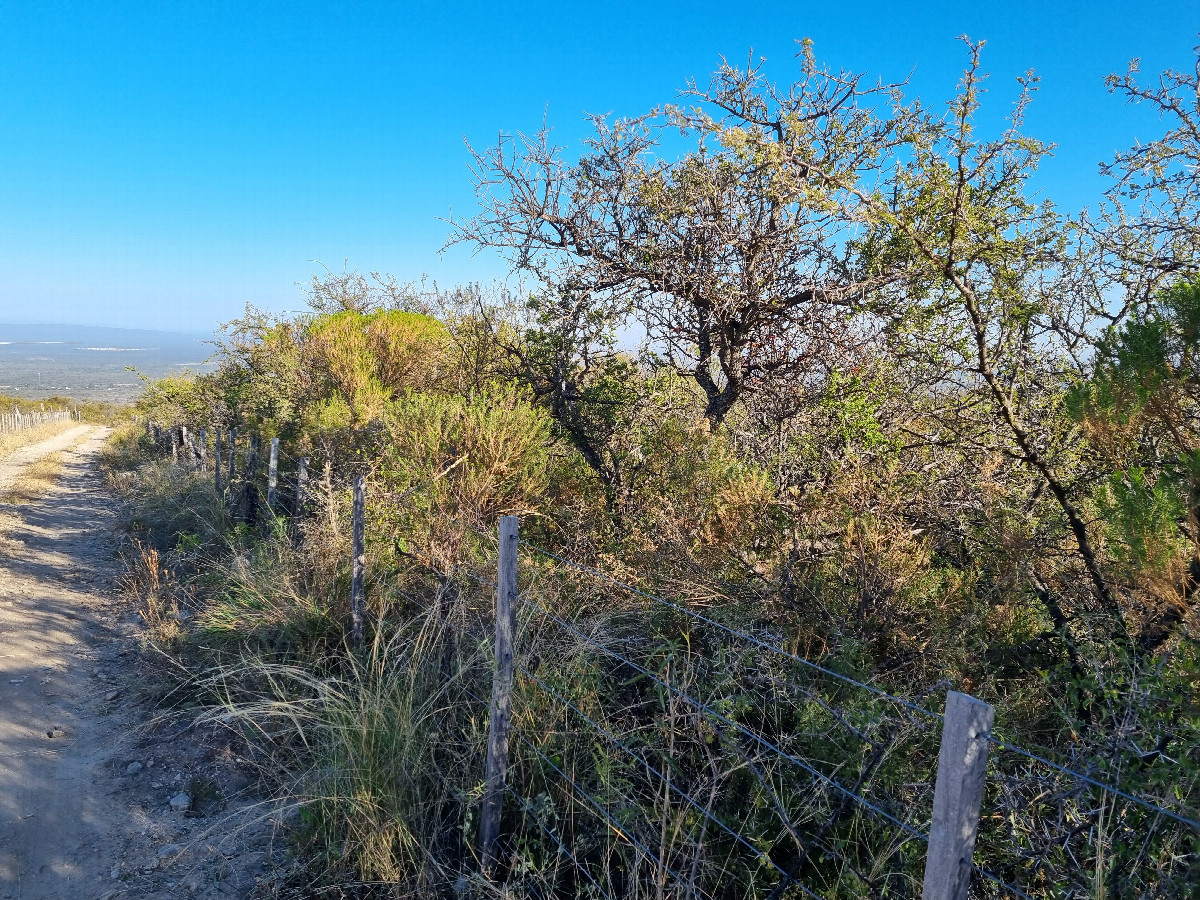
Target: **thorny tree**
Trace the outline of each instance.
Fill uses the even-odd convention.
[[[738,101],[756,112],[736,128],[713,130],[704,114],[667,105],[639,118],[614,120],[596,115],[583,157],[570,165],[545,127],[533,137],[502,138],[494,148],[474,153],[476,188],[482,211],[471,219],[455,221],[450,244],[463,242],[504,251],[515,268],[550,284],[570,283],[595,296],[614,297],[628,304],[666,361],[689,374],[704,392],[706,419],[718,427],[743,394],[765,379],[806,369],[828,346],[853,340],[849,323],[856,300],[893,277],[890,272],[861,273],[847,249],[871,213],[858,196],[873,191],[894,145],[906,139],[911,112],[898,109],[881,118],[876,109],[895,100],[895,86],[865,84],[861,75],[818,68],[805,41],[800,79],[784,93],[765,85],[751,66]],[[691,149],[673,162],[663,157],[676,131]],[[714,83],[728,81],[735,69],[725,65]],[[772,123],[757,113],[768,108],[776,112]]]
[[[755,72],[724,68],[700,99],[726,112],[720,121],[691,120],[719,135],[750,128],[793,168],[806,174],[820,168],[819,177],[855,198],[863,218],[880,224],[860,244],[864,275],[892,286],[892,273],[905,272],[899,289],[875,293],[872,308],[903,326],[894,332],[904,342],[916,341],[942,375],[933,395],[950,401],[931,422],[966,450],[973,444],[986,451],[990,438],[979,432],[975,409],[982,400],[997,427],[995,449],[1036,471],[1060,508],[1112,634],[1123,642],[1126,628],[1121,606],[1105,576],[1073,484],[1058,463],[1065,447],[1055,411],[1044,406],[1064,384],[1056,324],[1067,317],[1058,307],[1077,272],[1066,220],[1049,205],[1029,200],[1027,182],[1051,147],[1021,133],[1022,118],[1037,80],[1026,77],[1008,129],[996,140],[983,140],[974,133],[983,77],[979,44],[970,45],[971,61],[947,115],[939,118],[925,111],[893,118],[894,135],[906,143],[887,191],[874,191],[802,154],[804,131],[787,109],[771,109]],[[1029,579],[1063,641],[1072,649],[1071,616],[1035,570]]]

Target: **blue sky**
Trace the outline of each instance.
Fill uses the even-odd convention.
[[[1068,209],[1094,202],[1103,185],[1095,166],[1115,150],[1157,135],[1157,119],[1107,94],[1102,77],[1139,55],[1145,72],[1190,66],[1200,24],[1200,2],[864,2],[840,5],[803,3],[428,3],[0,2],[0,322],[60,322],[205,331],[238,314],[247,302],[278,311],[300,307],[299,283],[323,265],[385,271],[406,279],[429,275],[442,284],[505,276],[502,261],[458,247],[439,257],[448,228],[439,218],[473,211],[465,139],[484,145],[502,131],[536,130],[545,112],[560,142],[572,147],[584,132],[583,112],[634,114],[673,98],[688,76],[705,77],[724,55],[742,61],[752,47],[779,81],[795,72],[795,39],[813,37],[819,59],[895,80],[911,75],[910,93],[935,102],[950,97],[966,57],[956,35],[985,39],[992,111],[1006,111],[1019,73],[1036,68],[1043,84],[1027,124],[1029,132],[1060,145],[1038,182],[1046,195]]]

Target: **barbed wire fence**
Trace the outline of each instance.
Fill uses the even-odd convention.
[[[461,639],[485,650],[492,663],[492,697],[462,686],[489,724],[478,833],[478,868],[487,879],[521,882],[530,878],[530,842],[540,840],[554,864],[554,896],[646,897],[921,897],[927,900],[978,898],[1187,897],[1200,895],[1200,820],[1163,799],[1137,795],[1088,765],[1067,765],[1008,741],[993,725],[994,707],[939,682],[915,697],[900,697],[788,651],[780,634],[687,606],[518,537],[517,517],[502,517],[497,532],[468,525],[496,560],[496,581],[465,565],[438,572],[440,593],[449,578],[464,578],[496,603],[491,613],[445,621]],[[315,494],[352,496],[351,641],[360,643],[365,617],[365,510],[368,491],[375,503],[401,504],[458,464],[400,492],[369,485],[369,466],[335,476],[329,463],[312,479],[309,457],[292,457],[273,438],[267,464],[265,504],[256,492],[261,442],[243,440],[242,469],[234,466],[239,436],[216,429],[212,478],[228,507],[252,518],[256,507],[297,522]],[[168,444],[175,458],[203,465],[207,436],[172,428]],[[587,612],[597,591],[623,592],[635,605]],[[150,437],[165,452],[168,434],[151,422]],[[945,690],[943,710],[929,709],[929,700]],[[280,493],[280,464],[292,474]]]

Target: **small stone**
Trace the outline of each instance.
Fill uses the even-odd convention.
[[[120,690],[114,690],[105,695],[105,701],[110,702],[116,700],[120,694]]]
[[[182,850],[181,846],[177,844],[167,844],[158,848],[157,854],[160,859],[167,859],[178,855]]]
[[[129,776],[133,776],[138,774],[142,771],[143,767],[142,763],[135,761],[128,764],[125,770],[125,774]]]
[[[186,793],[181,792],[170,799],[170,805],[173,810],[181,811],[189,809],[191,805],[191,797]]]

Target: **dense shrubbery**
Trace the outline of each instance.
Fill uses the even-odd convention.
[[[523,607],[514,763],[502,878],[528,896],[591,896],[594,876],[612,896],[772,896],[787,871],[824,897],[911,896],[919,894],[920,848],[823,781],[833,777],[910,824],[922,824],[938,735],[918,715],[728,636],[725,625],[853,678],[936,707],[947,683],[995,703],[1004,735],[1194,816],[1200,811],[1195,596],[1200,583],[1200,442],[1197,359],[1200,246],[1185,172],[1172,182],[1135,152],[1118,159],[1120,182],[1099,220],[1071,220],[1026,198],[1025,182],[1046,147],[1012,130],[989,144],[972,135],[980,74],[973,65],[948,120],[896,105],[887,117],[860,105],[856,79],[821,72],[806,58],[804,81],[790,93],[769,93],[757,73],[723,69],[703,96],[729,117],[663,113],[719,149],[643,169],[656,134],[647,122],[600,127],[589,157],[575,167],[553,168],[554,148],[531,141],[524,169],[499,150],[481,159],[495,174],[492,206],[460,232],[470,240],[514,249],[514,263],[542,280],[527,298],[473,289],[433,295],[347,274],[314,282],[311,314],[278,321],[253,312],[229,327],[215,374],[151,384],[140,411],[159,423],[282,438],[285,480],[304,456],[312,474],[306,508],[247,525],[200,473],[179,473],[128,434],[113,467],[140,505],[139,521],[179,582],[168,603],[155,567],[149,622],[200,671],[205,689],[248,723],[296,777],[284,787],[303,809],[298,835],[329,881],[381,882],[398,895],[488,889],[472,859],[486,712],[490,569],[497,516],[521,513],[523,539],[714,620],[709,625],[532,552],[522,557]],[[1189,896],[1197,889],[1196,834],[1001,754],[989,788],[979,860],[1036,896]],[[347,603],[349,478],[368,473],[369,650],[349,652],[341,638]],[[731,258],[704,260],[677,244],[728,214],[778,216],[762,261],[739,224],[717,235]],[[613,183],[619,170],[632,179],[608,208],[584,187]],[[621,350],[616,335],[633,322],[648,336],[642,351]],[[1167,135],[1183,159],[1200,160],[1186,129]],[[864,185],[866,176],[890,180],[890,204]],[[805,765],[765,752],[750,731]],[[550,193],[521,191],[532,170]],[[1135,98],[1165,99],[1118,79]],[[875,136],[871,151],[838,143]],[[554,210],[521,203],[553,195]]]

